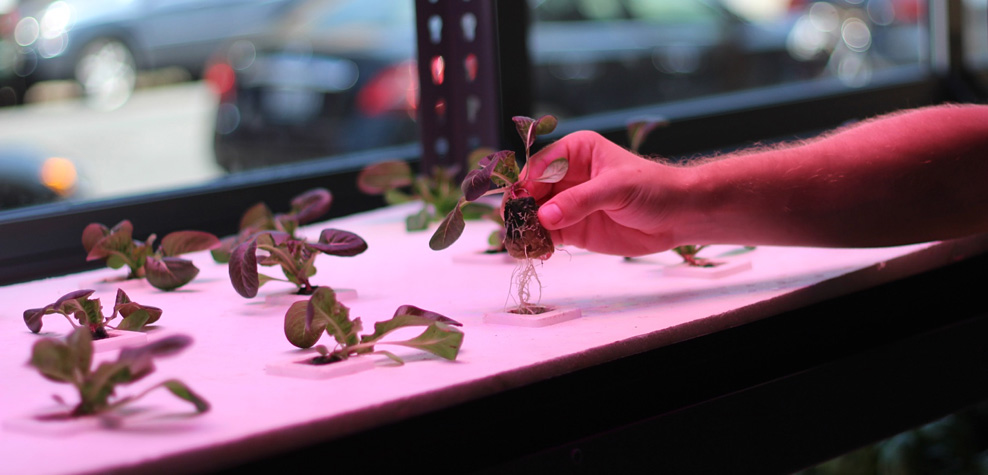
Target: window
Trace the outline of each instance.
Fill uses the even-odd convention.
[[[103,11],[67,0],[49,2],[0,2],[0,105],[0,153],[0,165],[19,172],[33,190],[15,190],[4,170],[0,187],[53,203],[0,210],[0,281],[11,281],[67,271],[82,266],[78,235],[88,222],[114,223],[128,217],[145,233],[191,228],[230,233],[244,207],[258,201],[285,202],[293,193],[311,186],[328,186],[337,198],[331,212],[338,216],[383,204],[356,191],[353,177],[364,164],[387,158],[416,159],[420,154],[419,88],[416,63],[416,38],[414,0],[383,0],[373,9],[367,0],[229,0],[223,9],[202,8],[201,17],[173,24],[201,25],[238,23],[243,29],[207,46],[186,44],[150,26],[162,48],[151,55],[139,54],[137,37],[92,34],[80,40]],[[741,146],[754,141],[790,138],[877,113],[956,98],[930,67],[940,37],[929,29],[928,2],[916,0],[600,0],[469,0],[497,10],[503,115],[553,113],[564,118],[559,133],[584,128],[596,129],[621,143],[626,120],[637,115],[658,115],[671,121],[642,151],[676,157]],[[965,57],[974,68],[986,69],[985,0],[964,0]],[[176,19],[184,6],[205,2],[128,1],[128,6],[153,5],[163,18]],[[69,159],[50,161],[49,184],[38,184],[37,174],[51,157]],[[57,65],[60,51],[72,50],[80,60]],[[134,15],[138,13],[117,7],[114,16]],[[79,199],[57,200],[74,189]],[[447,18],[446,28],[466,27]],[[194,56],[200,59],[183,62],[169,58]],[[233,8],[252,3],[263,10]],[[432,0],[416,0],[420,9]]]

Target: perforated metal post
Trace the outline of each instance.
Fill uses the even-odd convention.
[[[496,0],[416,0],[418,45],[418,65],[420,92],[419,120],[422,145],[422,171],[429,174],[435,166],[460,165],[460,176],[467,170],[467,156],[478,147],[499,148],[502,134],[501,94],[501,75],[499,69]]]

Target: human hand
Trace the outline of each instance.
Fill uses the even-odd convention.
[[[566,157],[569,161],[569,170],[561,181],[551,184],[528,181],[524,186],[541,206],[539,212],[540,223],[549,230],[555,243],[577,246],[591,251],[630,257],[668,250],[676,245],[676,216],[680,215],[677,204],[685,195],[686,169],[668,166],[641,158],[594,132],[582,131],[565,136],[533,156],[521,176],[540,176],[545,167],[556,157]]]

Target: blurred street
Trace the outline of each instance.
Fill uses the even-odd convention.
[[[156,191],[200,183],[221,175],[223,171],[215,164],[211,147],[216,99],[204,82],[187,82],[137,90],[125,105],[114,111],[100,111],[87,107],[80,99],[71,98],[0,109],[0,147],[26,143],[41,148],[50,155],[67,158],[75,162],[79,170],[83,195],[79,198],[103,198]],[[55,83],[47,86],[51,89],[48,94],[57,96],[67,85]]]

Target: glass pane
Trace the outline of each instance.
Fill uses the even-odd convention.
[[[534,20],[530,38],[536,81],[537,112],[572,116],[784,83],[835,77],[850,88],[869,85],[875,73],[898,66],[919,64],[926,59],[925,3],[917,0],[833,0],[827,1],[781,0],[529,0]]]
[[[965,56],[968,66],[981,71],[988,70],[988,0],[963,0],[964,12],[963,16],[965,36],[964,40]]]
[[[414,0],[0,0],[0,179],[0,209],[59,199],[101,199],[204,183],[233,172],[416,141],[416,98]]]

